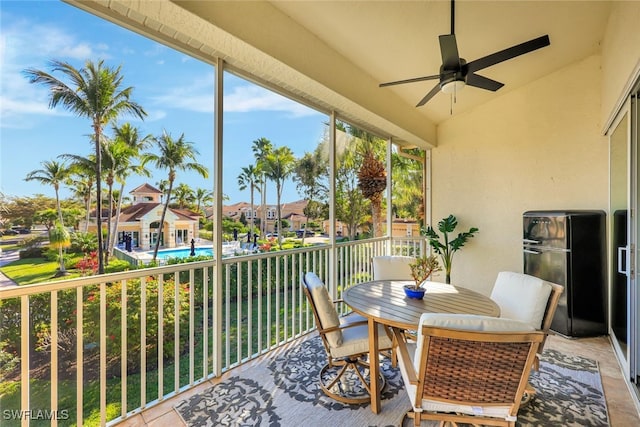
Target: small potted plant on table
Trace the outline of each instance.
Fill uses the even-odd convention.
[[[422,299],[426,290],[422,285],[430,276],[434,272],[440,271],[441,269],[436,255],[427,256],[425,255],[417,258],[413,263],[409,264],[414,281],[414,285],[405,285],[404,287],[405,293],[409,298]]]

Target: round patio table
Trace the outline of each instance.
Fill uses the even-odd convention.
[[[427,290],[422,300],[412,299],[405,296],[403,285],[414,283],[411,281],[379,280],[357,284],[345,290],[342,295],[343,301],[347,304],[357,313],[368,319],[369,339],[369,355],[378,354],[377,323],[406,330],[418,328],[421,315],[428,312],[437,313],[450,313],[483,315],[496,317],[500,317],[500,308],[494,301],[484,295],[466,288],[437,282],[427,282],[424,286]],[[374,413],[380,413],[380,392],[377,382],[373,381],[371,385],[371,408]],[[370,378],[377,378],[379,373],[379,366],[375,363],[370,363]]]

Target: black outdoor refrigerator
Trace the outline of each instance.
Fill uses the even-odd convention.
[[[603,335],[607,334],[606,241],[606,228],[605,213],[601,211],[569,210],[565,211],[526,211],[523,216],[523,231],[524,273],[564,286],[565,290],[561,296],[551,327],[553,331],[568,337],[582,337]]]

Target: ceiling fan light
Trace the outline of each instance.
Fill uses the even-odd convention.
[[[441,86],[441,89],[443,93],[449,94],[461,91],[465,86],[465,81],[463,80],[455,80],[446,83]]]

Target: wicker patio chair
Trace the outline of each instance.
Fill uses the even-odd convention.
[[[355,314],[339,317],[334,304],[342,301],[332,301],[327,290],[322,281],[316,274],[310,272],[305,274],[303,279],[305,295],[313,311],[317,329],[326,351],[328,362],[320,371],[320,387],[326,395],[343,403],[354,404],[370,402],[370,393],[369,363],[379,363],[378,355],[369,355],[368,362],[369,338],[367,320],[361,316]],[[378,332],[378,346],[380,350],[389,350],[393,348],[392,337],[392,332],[380,325]],[[379,377],[380,390],[384,389],[386,382],[382,373]]]
[[[539,370],[540,359],[558,304],[560,297],[564,290],[563,286],[532,276],[520,273],[503,271],[499,273],[490,297],[501,307],[501,317],[514,319],[526,322],[545,334],[534,361],[534,370]],[[532,386],[528,384],[524,397],[523,404],[529,403],[536,391]]]
[[[543,339],[543,333],[535,330],[525,323],[508,319],[494,318],[484,316],[426,313],[421,317],[417,343],[406,340],[402,331],[393,329],[398,342],[399,363],[405,385],[412,407],[407,416],[414,419],[414,425],[419,426],[422,420],[432,420],[444,422],[502,426],[515,426],[518,411],[538,347]]]

